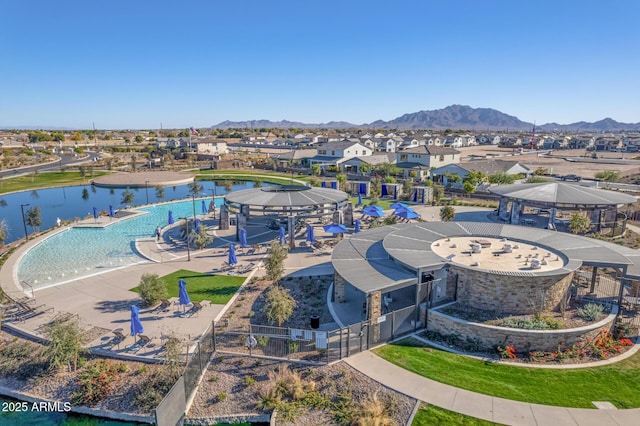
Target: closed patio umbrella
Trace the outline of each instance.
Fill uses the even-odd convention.
[[[168,212],[168,223],[169,225],[174,224],[174,220],[172,211],[170,209]]]
[[[114,210],[112,205],[109,205],[109,216],[113,218],[115,215]]]
[[[191,301],[187,291],[186,286],[187,284],[185,280],[181,279],[180,279],[178,283],[179,289],[179,301],[180,305],[183,305],[183,312],[185,306],[191,303]]]
[[[97,220],[99,216],[98,211],[96,207],[93,207],[93,214],[94,220]]]
[[[200,219],[195,219],[194,225],[194,229],[196,233],[199,233],[200,229],[200,223],[201,223]]]
[[[233,244],[231,244],[229,248],[228,261],[229,265],[236,265],[238,262],[236,255],[235,249],[235,245]]]
[[[282,244],[286,243],[286,233],[284,227],[280,227],[279,236],[279,243]]]
[[[202,200],[201,205],[202,214],[207,214],[208,212],[208,211],[205,200]]]
[[[362,194],[359,193],[358,196],[358,201],[357,206],[362,206],[363,204],[362,198]]]
[[[307,230],[306,241],[309,242],[314,243],[316,242],[314,232],[314,227],[310,225],[308,225]]]
[[[131,335],[135,337],[137,334],[141,334],[144,333],[144,329],[142,325],[141,321],[139,317],[139,309],[138,307],[134,305],[135,306],[131,306]]]
[[[354,229],[354,233],[358,233],[361,232],[361,224],[360,219],[356,219],[354,225],[355,225]]]
[[[240,230],[240,246],[244,248],[247,244],[247,234],[245,229],[244,228]]]

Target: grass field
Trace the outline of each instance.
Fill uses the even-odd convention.
[[[511,366],[478,360],[435,349],[426,350],[423,344],[413,339],[405,339],[396,343],[377,348],[373,352],[390,362],[415,373],[440,382],[478,393],[519,401],[547,405],[584,408],[593,408],[592,401],[609,401],[619,408],[640,408],[640,394],[638,386],[638,378],[640,374],[640,352],[627,359],[614,364],[595,368],[557,369],[527,368]]]
[[[78,185],[87,184],[91,179],[108,174],[108,172],[95,172],[92,177],[87,176],[82,178],[79,172],[41,172],[37,174],[31,174],[24,176],[18,176],[0,180],[0,194],[5,193],[43,188],[70,185]]]
[[[498,425],[500,424],[453,412],[433,405],[428,405],[423,403],[413,419],[412,426],[491,426]]]
[[[178,281],[183,278],[187,283],[187,291],[191,300],[198,302],[205,300],[209,300],[212,304],[226,304],[231,298],[242,284],[247,277],[241,277],[221,275],[211,275],[185,270],[179,270],[161,278],[167,283],[168,297],[178,297]],[[138,288],[136,287],[130,290],[138,293]]]

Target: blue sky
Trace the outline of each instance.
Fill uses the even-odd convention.
[[[495,108],[526,121],[567,123],[580,120],[593,121],[607,117],[626,122],[640,122],[640,2],[636,0],[609,1],[525,1],[499,0],[433,1],[244,1],[26,1],[8,0],[0,3],[0,80],[0,126],[37,125],[108,128],[205,127],[226,120],[270,119],[315,122],[342,120],[358,124],[380,119],[389,120],[405,113],[442,108],[452,104]]]

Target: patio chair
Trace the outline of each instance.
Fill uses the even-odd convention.
[[[114,337],[112,341],[113,345],[117,345],[119,350],[120,348],[120,343],[121,343],[125,340],[126,336],[123,334],[122,329],[116,329],[112,331],[115,337]]]
[[[252,248],[254,251],[254,253],[258,253],[260,250],[260,245],[258,244],[254,244],[252,247]]]
[[[149,344],[151,340],[148,336],[140,334],[137,336],[137,340],[136,343],[131,347],[135,349],[134,353],[136,353]]]
[[[156,311],[164,312],[168,311],[171,305],[171,303],[169,300],[165,299],[161,299],[161,303],[153,310]]]
[[[203,305],[199,302],[196,302],[192,301],[192,305],[193,305],[190,311],[189,317],[190,317],[199,313],[199,311],[203,309]]]

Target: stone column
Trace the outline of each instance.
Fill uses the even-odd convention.
[[[368,294],[369,318],[370,322],[370,326],[372,329],[372,333],[371,335],[372,339],[372,343],[377,343],[380,339],[380,324],[378,323],[378,319],[381,315],[382,300],[381,299],[381,292],[379,291]]]
[[[519,224],[520,217],[522,210],[522,203],[519,201],[513,201],[512,203],[511,214],[511,218],[510,223],[513,224]]]
[[[555,230],[555,224],[556,212],[556,208],[554,207],[550,208],[549,223],[548,229],[552,229]]]
[[[334,275],[334,286],[333,290],[334,302],[339,303],[344,303],[346,300],[345,296],[346,284],[345,280],[336,272]]]
[[[501,197],[499,202],[498,213],[498,218],[506,218],[507,216],[507,209],[508,199],[505,197]]]

